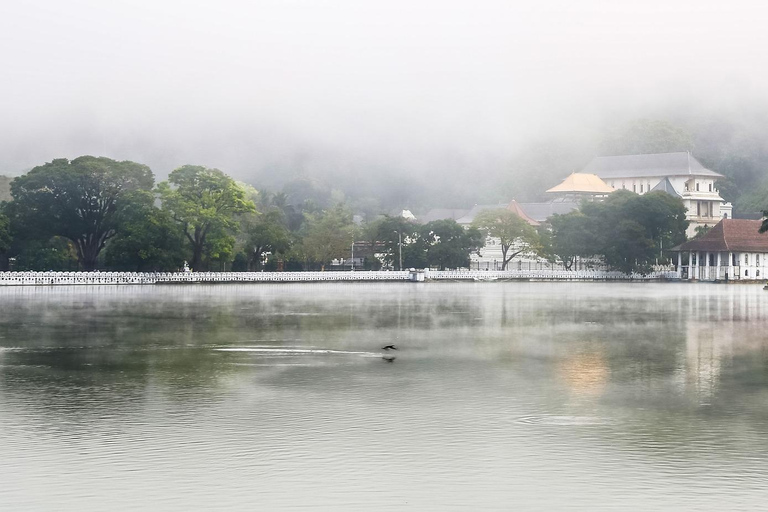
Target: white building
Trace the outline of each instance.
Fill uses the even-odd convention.
[[[684,243],[673,249],[678,255],[678,268],[681,272],[683,279],[716,281],[723,280],[735,280],[744,281],[765,280],[768,275],[768,233],[758,233],[762,224],[761,220],[723,219],[703,236]]]
[[[689,237],[695,235],[697,227],[712,227],[724,218],[732,218],[732,205],[721,197],[715,183],[724,176],[706,168],[688,152],[596,157],[581,172],[595,174],[615,190],[624,189],[640,194],[660,190],[681,198],[687,209],[687,218],[690,223],[687,233]]]

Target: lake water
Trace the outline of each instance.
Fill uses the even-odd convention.
[[[768,503],[768,292],[756,285],[545,283],[428,283],[0,288],[0,510],[290,510],[306,508],[334,511],[389,510],[758,510]],[[386,354],[380,347],[394,343],[400,350]]]

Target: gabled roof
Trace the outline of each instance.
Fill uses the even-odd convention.
[[[723,219],[700,238],[686,242],[674,248],[675,251],[741,252],[759,252],[768,253],[768,233],[758,233],[762,223],[762,220],[728,219]]]
[[[539,226],[540,222],[530,217],[518,203],[513,199],[511,203],[505,208],[512,212],[532,226]]]
[[[471,208],[467,213],[460,218],[456,219],[457,223],[464,225],[471,224],[476,216],[481,212],[486,210],[499,209],[504,209],[506,206],[502,204],[494,204],[490,205],[476,205]]]
[[[581,172],[595,174],[603,179],[670,176],[703,176],[720,178],[724,176],[706,168],[688,152],[677,152],[671,153],[611,156],[595,157]]]
[[[572,173],[561,183],[553,187],[546,191],[548,193],[557,193],[602,194],[607,194],[611,193],[615,190],[605,183],[601,178],[594,174],[584,173]]]
[[[524,210],[529,217],[539,222],[544,222],[550,217],[555,214],[566,214],[579,208],[580,204],[578,202],[568,201],[556,202],[536,203],[520,203],[520,207]]]
[[[423,224],[437,220],[450,219],[455,220],[467,214],[470,210],[462,209],[453,209],[437,208],[428,211],[426,214],[418,218],[418,222]]]
[[[651,192],[658,191],[665,192],[670,195],[678,198],[682,197],[675,189],[671,183],[668,177],[663,178],[656,186],[651,189]]]

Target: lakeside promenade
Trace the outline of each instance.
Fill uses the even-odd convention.
[[[246,283],[331,282],[361,282],[384,281],[414,282],[431,281],[486,281],[509,280],[534,281],[651,281],[680,280],[679,272],[673,271],[659,271],[645,275],[606,271],[520,270],[497,271],[459,270],[436,271],[432,270],[405,270],[401,271],[346,271],[256,272],[187,272],[165,273],[109,272],[0,272],[0,286],[98,285],[136,285]]]

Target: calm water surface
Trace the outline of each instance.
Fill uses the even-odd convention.
[[[672,284],[498,283],[429,283],[16,288],[0,290],[0,510],[326,510],[758,510],[768,502],[768,293],[760,287]],[[383,360],[381,346],[394,343],[400,348],[394,361]]]

